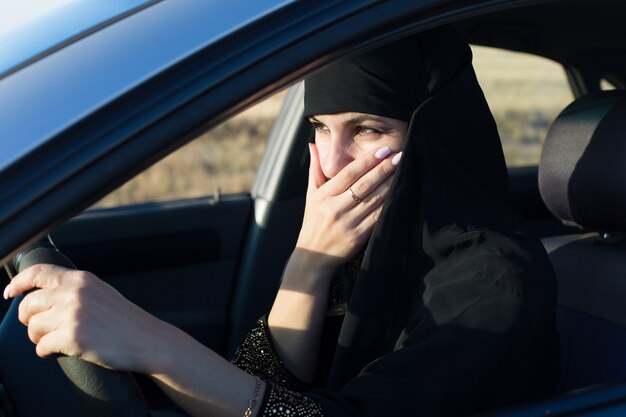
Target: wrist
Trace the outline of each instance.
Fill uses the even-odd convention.
[[[179,344],[189,336],[176,327],[153,316],[148,316],[143,328],[143,334],[147,336],[143,338],[137,338],[140,342],[136,347],[131,355],[136,365],[136,371],[147,375],[168,374],[172,368],[176,366],[175,357],[178,347],[174,344]]]
[[[283,279],[283,283],[289,284],[291,289],[295,287],[301,290],[311,290],[327,288],[338,266],[336,264],[325,262],[327,255],[321,254],[298,248],[296,248],[290,257],[285,269]]]

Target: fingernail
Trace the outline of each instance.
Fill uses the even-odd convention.
[[[390,154],[391,150],[389,147],[384,147],[380,149],[375,153],[375,157],[379,159],[383,159],[384,158]]]
[[[3,295],[3,297],[6,301],[9,297],[9,286],[7,285],[4,290]]]
[[[392,165],[398,165],[400,162],[402,156],[402,152],[401,152],[397,154],[392,158],[392,162],[391,160]]]

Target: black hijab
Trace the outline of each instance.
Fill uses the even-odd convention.
[[[555,328],[556,282],[543,247],[509,203],[507,172],[495,124],[471,66],[471,50],[451,28],[441,28],[394,43],[341,63],[305,81],[305,111],[306,115],[356,111],[410,120],[402,159],[380,218],[369,242],[339,335],[327,385],[336,396],[322,390],[310,394],[322,402],[327,416],[344,414],[349,407],[357,415],[461,415],[539,398],[551,393],[558,377],[558,341]]]

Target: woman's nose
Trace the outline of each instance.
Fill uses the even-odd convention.
[[[338,135],[331,138],[328,150],[321,163],[321,167],[324,174],[327,178],[332,178],[338,173],[347,165],[354,160],[353,156],[351,154],[351,147],[352,143],[351,138],[343,138]]]

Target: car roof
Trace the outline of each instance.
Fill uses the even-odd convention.
[[[0,145],[0,169],[24,156],[58,134],[140,84],[233,31],[246,22],[282,6],[290,1],[266,0],[249,3],[243,0],[233,0],[226,5],[222,2],[193,2],[161,1],[151,7],[92,33],[88,39],[80,39],[52,54],[19,70],[0,80],[0,137],[5,138]],[[37,124],[24,115],[37,115]]]
[[[0,78],[21,67],[42,58],[63,46],[69,44],[111,22],[122,18],[150,3],[154,3],[154,0],[100,0],[87,2],[67,0],[22,0],[3,7],[3,12],[0,17]],[[0,7],[2,3],[7,0],[1,0]]]

